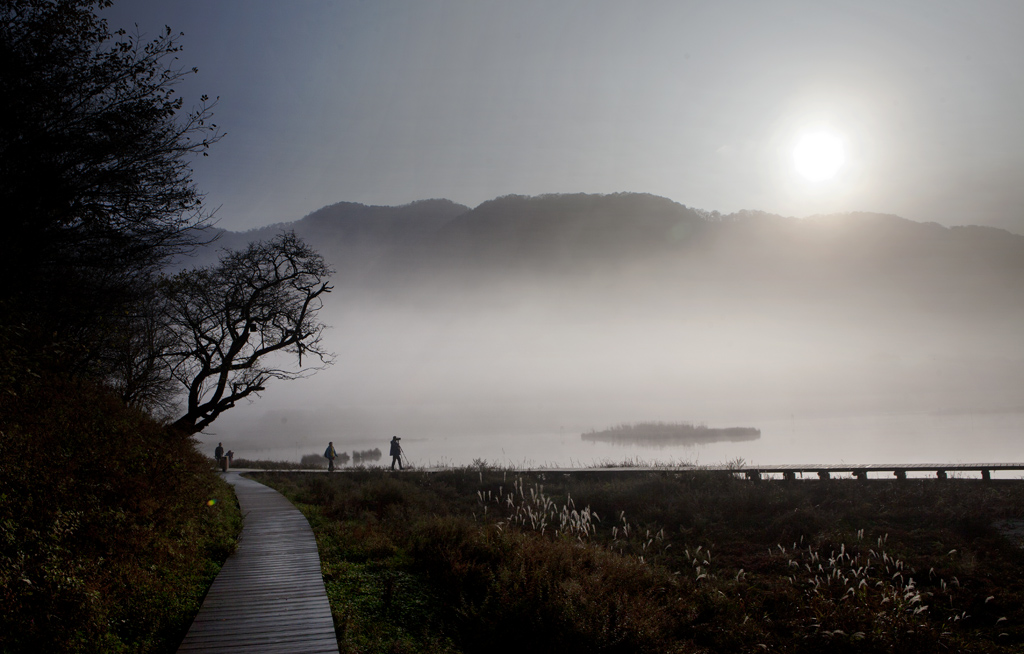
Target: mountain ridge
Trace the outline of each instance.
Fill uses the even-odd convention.
[[[299,220],[243,232],[222,232],[218,246],[238,247],[252,238],[266,238],[283,229],[292,229],[318,249],[338,272],[337,285],[399,292],[410,289],[464,291],[519,279],[538,285],[556,285],[576,278],[608,289],[629,281],[642,290],[715,285],[725,292],[785,294],[814,289],[818,301],[833,301],[845,292],[903,297],[909,302],[942,304],[942,297],[963,308],[1007,303],[1024,304],[1024,237],[999,228],[978,226],[945,227],[936,223],[919,223],[891,214],[852,212],[792,218],[755,210],[726,215],[698,210],[659,196],[635,193],[604,194],[506,195],[471,208],[443,199],[424,200],[390,208],[342,202],[314,211]]]
[[[761,239],[770,228],[778,237],[787,231],[832,228],[835,238],[871,232],[896,239],[907,236],[939,238],[959,237],[977,242],[1010,241],[1024,247],[1024,237],[997,227],[967,225],[947,227],[933,222],[917,222],[892,214],[869,212],[848,212],[793,218],[756,210],[744,210],[731,214],[702,211],[656,195],[640,193],[508,195],[489,200],[473,208],[444,199],[422,200],[395,206],[367,205],[345,201],[329,205],[290,222],[282,222],[242,232],[217,229],[219,246],[268,237],[284,229],[293,229],[305,238],[345,246],[420,245],[447,247],[447,255],[463,247],[482,248],[490,253],[529,255],[531,249],[546,250],[552,255],[573,248],[598,248],[610,255],[613,246],[655,248],[690,238],[693,231],[733,231],[720,227],[735,225]]]
[[[422,416],[493,414],[489,430],[550,409],[551,420],[615,422],[714,415],[788,414],[794,411],[926,411],[1019,406],[1024,366],[1024,237],[996,228],[918,223],[894,215],[858,212],[795,219],[751,210],[727,215],[695,209],[658,196],[563,194],[543,196],[504,196],[471,208],[442,200],[383,208],[341,202],[275,228],[294,228],[338,270],[322,314],[332,328],[326,336],[341,363],[315,378],[330,394],[323,411],[334,411],[340,402],[389,426],[407,409]],[[268,231],[227,236],[242,241]],[[292,399],[296,407],[310,402],[301,394]]]

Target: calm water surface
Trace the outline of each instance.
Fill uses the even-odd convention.
[[[533,434],[422,436],[400,433],[408,461],[419,467],[470,465],[479,461],[510,467],[580,467],[624,463],[716,465],[741,460],[749,464],[933,463],[1024,462],[1024,412],[966,414],[907,414],[845,417],[791,417],[783,419],[745,421],[741,424],[708,425],[713,427],[750,426],[761,428],[761,439],[745,442],[725,442],[694,446],[681,445],[661,446],[584,442],[579,432],[564,431]],[[276,446],[247,449],[244,443],[224,443],[242,458],[297,461],[305,454],[321,454],[330,439],[339,451],[365,450],[377,447],[385,454],[378,463],[390,465],[387,438],[346,442],[327,434],[321,441],[290,441],[285,435]],[[211,450],[215,443],[203,443],[203,450]]]

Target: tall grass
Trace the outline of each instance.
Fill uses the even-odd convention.
[[[967,480],[756,482],[736,479],[727,473],[586,471],[575,473],[525,473],[481,468],[392,476],[376,470],[341,476],[278,474],[263,478],[291,496],[310,516],[321,545],[324,572],[343,648],[353,651],[421,651],[443,646],[463,651],[496,651],[805,652],[1012,652],[1024,645],[1024,554],[991,526],[998,519],[1024,519],[1024,484]]]

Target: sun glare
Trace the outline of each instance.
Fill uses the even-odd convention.
[[[816,182],[827,180],[835,176],[845,159],[842,141],[836,135],[826,132],[805,133],[800,139],[793,151],[793,159],[797,172],[809,181]]]

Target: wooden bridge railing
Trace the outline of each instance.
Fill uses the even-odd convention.
[[[982,479],[990,480],[992,471],[1024,471],[1024,463],[975,463],[961,464],[939,463],[927,463],[923,464],[820,464],[713,466],[704,467],[705,470],[721,470],[744,474],[751,479],[759,479],[764,474],[782,474],[783,478],[789,480],[795,479],[797,474],[806,474],[817,475],[819,479],[829,479],[833,473],[848,473],[859,479],[868,479],[868,473],[892,473],[896,479],[907,479],[907,472],[934,472],[937,479],[947,479],[950,472],[979,472]]]

